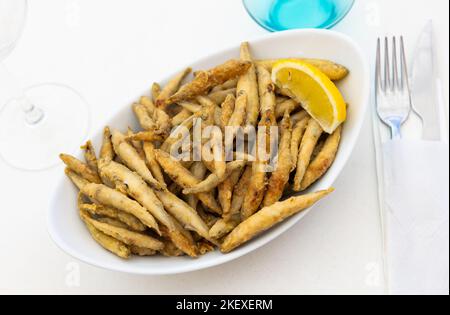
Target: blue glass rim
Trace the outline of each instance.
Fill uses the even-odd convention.
[[[347,6],[341,15],[331,23],[322,27],[316,27],[316,29],[330,29],[332,28],[342,21],[349,13],[353,7],[355,3],[355,0],[350,0]],[[284,30],[280,30],[274,29],[263,23],[257,18],[254,15],[248,7],[246,2],[248,1],[246,0],[242,0],[243,5],[249,16],[261,27],[265,29],[270,32],[279,32]],[[297,29],[308,29],[306,28],[294,28]]]

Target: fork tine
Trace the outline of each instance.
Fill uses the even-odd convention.
[[[398,72],[397,53],[397,40],[395,36],[394,35],[393,39],[392,65],[393,77],[392,88],[393,90],[399,88],[399,77]]]
[[[408,118],[411,111],[411,98],[408,81],[408,75],[404,41],[403,36],[397,36],[392,38],[392,54],[390,55],[389,41],[388,36],[384,38],[385,46],[383,52],[382,39],[378,38],[377,44],[376,63],[376,77],[377,85],[382,87],[382,89],[377,89],[375,94],[376,108],[377,114],[383,123],[390,127],[392,139],[401,139],[401,127]],[[381,73],[383,72],[382,67],[384,63],[384,81]],[[401,54],[397,55],[399,46]],[[402,84],[400,87],[400,71]],[[384,55],[385,61],[383,62],[382,52]],[[388,59],[392,56],[392,60]]]
[[[406,88],[409,92],[408,72],[407,68],[406,55],[404,45],[404,40],[402,35],[400,38],[400,48],[401,66],[401,70],[402,74],[401,81],[401,87],[402,89]]]
[[[379,37],[377,41],[376,60],[376,90],[383,90],[381,75],[381,41]]]
[[[384,83],[384,87],[386,91],[391,85],[390,73],[389,50],[388,38],[386,36],[385,39],[385,64]]]

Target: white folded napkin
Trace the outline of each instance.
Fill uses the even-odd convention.
[[[442,142],[431,142],[416,140],[400,140],[398,141],[387,141],[382,145],[383,191],[382,205],[385,237],[386,262],[389,293],[394,295],[425,294],[449,294],[449,145]]]

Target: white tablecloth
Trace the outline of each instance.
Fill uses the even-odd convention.
[[[66,255],[55,246],[47,234],[45,220],[48,202],[56,180],[62,174],[62,167],[45,172],[29,173],[15,170],[0,162],[0,192],[1,196],[0,245],[3,254],[0,263],[0,293],[60,293],[213,294],[299,294],[330,293],[381,294],[385,292],[383,273],[381,232],[377,197],[375,163],[371,124],[368,116],[352,157],[336,183],[336,193],[287,233],[263,248],[238,260],[219,267],[182,275],[159,277],[143,277],[110,272],[89,266]],[[30,2],[29,16],[23,36],[12,54],[4,63],[24,87],[41,82],[63,82],[79,90],[91,105],[93,126],[101,126],[120,106],[128,106],[127,101],[162,75],[210,52],[265,33],[247,15],[240,0],[91,1],[87,0],[42,0]],[[376,34],[404,34],[408,47],[413,47],[421,28],[429,18],[433,18],[436,26],[440,75],[444,81],[445,100],[448,100],[448,57],[449,53],[448,30],[448,1],[437,0],[417,1],[357,0],[354,9],[336,29],[352,36],[366,48],[368,57],[373,55]]]

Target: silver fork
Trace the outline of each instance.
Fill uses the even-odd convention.
[[[410,114],[412,107],[411,97],[408,79],[408,75],[403,36],[400,36],[400,68],[398,64],[397,49],[397,39],[393,36],[392,43],[392,61],[390,63],[389,41],[387,37],[384,39],[385,43],[384,56],[384,74],[382,74],[381,59],[381,40],[379,37],[377,43],[375,90],[376,103],[378,116],[391,130],[391,139],[402,139],[401,127],[408,118]],[[392,69],[390,65],[392,63]]]

